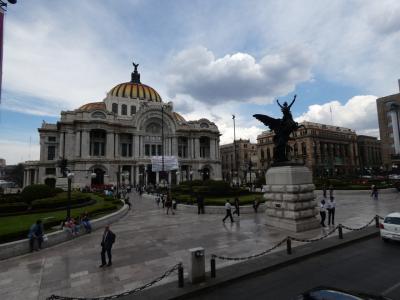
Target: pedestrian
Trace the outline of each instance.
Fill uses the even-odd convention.
[[[335,211],[336,203],[334,197],[330,197],[330,201],[327,203],[328,217],[328,225],[334,225]]]
[[[167,198],[165,202],[165,206],[167,209],[166,214],[168,215],[169,213],[170,208],[173,215],[174,213],[175,215],[172,205],[173,205],[172,200],[172,198],[170,194],[169,195],[168,193]]]
[[[160,205],[160,194],[158,194],[156,198],[156,203],[159,208]]]
[[[234,200],[234,203],[235,209],[233,213],[233,214],[237,214],[237,216],[240,216],[240,204],[239,199],[237,196]]]
[[[82,217],[82,223],[85,229],[86,233],[91,233],[92,228],[91,225],[88,215],[88,214],[89,213],[85,212]]]
[[[40,219],[36,221],[36,223],[31,226],[29,232],[28,236],[29,240],[30,252],[33,252],[33,250],[37,250],[37,251],[41,250],[41,246],[43,241],[43,237],[44,233],[42,221]],[[34,249],[35,243],[36,242],[37,242],[38,248],[36,249]]]
[[[116,238],[116,236],[110,229],[109,225],[108,224],[105,228],[102,239],[101,244],[102,249],[101,254],[101,263],[100,267],[109,266],[113,265],[112,264],[112,255],[111,250]],[[108,260],[108,264],[106,263],[106,259],[105,255],[107,252]]]
[[[322,189],[323,193],[323,197],[326,198],[327,196],[327,189],[326,184],[323,184]]]
[[[378,189],[376,185],[372,185],[371,190],[371,198],[372,196],[374,200],[378,200]]]
[[[165,195],[163,194],[161,194],[161,199],[162,207],[165,208],[165,203],[166,205],[165,201],[166,203]]]
[[[322,227],[326,227],[325,223],[326,215],[326,203],[324,199],[322,199],[320,203],[320,211],[321,221],[320,223]]]
[[[258,199],[259,198],[256,198],[253,203],[253,208],[256,214],[258,212],[258,208],[260,204],[260,203]]]
[[[204,198],[200,193],[197,197],[198,215],[199,214],[204,214]]]
[[[330,184],[329,187],[329,193],[330,197],[333,197],[334,188],[332,184]]]
[[[232,216],[231,209],[232,209],[229,199],[226,199],[225,207],[226,213],[226,214],[222,221],[225,222],[225,220],[229,217],[231,221],[232,224],[234,221],[234,220]]]
[[[132,209],[131,208],[131,204],[130,199],[128,194],[126,194],[124,201],[126,205],[127,203],[128,207],[129,205],[128,210]]]

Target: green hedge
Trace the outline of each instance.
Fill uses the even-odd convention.
[[[29,204],[33,202],[34,200],[46,198],[54,196],[58,193],[55,189],[48,186],[44,184],[35,184],[25,187],[21,193],[22,200],[27,203]]]
[[[48,208],[50,209],[54,208],[67,206],[68,204],[73,205],[80,204],[91,201],[91,199],[90,195],[84,194],[79,192],[75,192],[71,194],[71,199],[70,204],[68,198],[68,194],[64,192],[57,195],[53,197],[46,198],[33,201],[31,205],[33,210],[40,209]]]
[[[20,194],[0,194],[0,204],[9,203],[23,202],[22,198]]]
[[[0,213],[8,213],[23,212],[27,210],[28,209],[28,205],[26,203],[22,202],[15,202],[13,203],[1,203],[0,206]]]

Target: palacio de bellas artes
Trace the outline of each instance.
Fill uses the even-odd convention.
[[[88,103],[72,111],[61,111],[61,120],[54,124],[44,122],[38,130],[40,134],[40,161],[27,161],[24,176],[24,186],[41,183],[56,186],[58,180],[62,180],[59,167],[60,161],[66,161],[66,168],[74,174],[74,187],[81,188],[97,185],[124,183],[124,184],[139,185],[177,184],[182,181],[201,179],[221,179],[221,165],[219,155],[219,138],[220,134],[216,125],[205,118],[194,121],[187,121],[178,113],[174,111],[172,102],[165,103],[154,88],[141,83],[138,65],[134,64],[134,70],[131,75],[131,80],[117,85],[111,89],[103,101]]]
[[[399,66],[400,40],[400,0],[279,0],[186,1],[182,0],[58,0],[44,1],[0,0],[0,300],[294,300],[400,300],[400,77]]]

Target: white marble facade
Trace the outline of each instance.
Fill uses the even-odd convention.
[[[172,102],[165,103],[154,89],[140,82],[140,75],[135,68],[130,82],[122,83],[112,88],[103,101],[86,104],[75,110],[61,112],[61,119],[55,124],[44,123],[38,130],[40,135],[40,160],[25,162],[24,186],[36,183],[44,183],[52,185],[62,181],[58,162],[65,158],[68,162],[67,168],[74,173],[73,187],[108,184],[117,184],[118,175],[121,183],[136,185],[157,184],[164,178],[172,185],[186,180],[205,179],[221,179],[221,165],[219,151],[219,131],[216,125],[205,118],[194,121],[187,121],[180,115],[174,111]],[[162,156],[176,156],[180,165],[178,171],[163,172],[151,172],[151,156]],[[91,173],[97,173],[95,178],[91,179]],[[162,146],[162,136],[164,136],[164,150]]]

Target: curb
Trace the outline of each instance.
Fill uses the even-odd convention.
[[[254,259],[220,268],[218,268],[218,259],[217,263],[216,278],[210,278],[210,272],[206,272],[206,281],[202,283],[195,285],[185,281],[185,286],[182,288],[178,288],[178,283],[174,281],[149,289],[137,294],[127,296],[120,298],[125,300],[132,299],[185,299],[190,296],[198,295],[205,291],[209,291],[236,281],[272,271],[308,258],[317,255],[325,253],[331,250],[346,246],[363,240],[375,237],[379,235],[379,230],[374,226],[370,226],[364,230],[345,233],[343,239],[338,239],[338,236],[333,236],[318,242],[314,247],[310,247],[308,243],[292,248],[292,254],[288,255],[285,249]]]
[[[30,253],[29,252],[29,239],[23,239],[12,242],[0,244],[0,261],[10,258]],[[118,210],[108,215],[95,219],[91,220],[92,231],[99,229],[106,225],[117,221],[127,214],[128,210],[128,206],[125,204]],[[73,237],[67,232],[63,230],[60,230],[47,234],[48,239],[49,240],[43,243],[43,249],[51,247],[60,244],[64,242],[70,241],[86,234],[81,233],[77,237]]]

